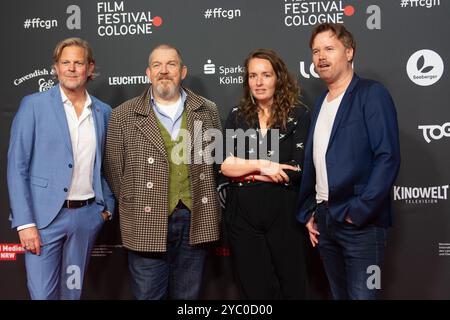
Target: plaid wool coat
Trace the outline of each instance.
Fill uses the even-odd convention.
[[[154,111],[150,106],[150,87],[141,95],[125,102],[113,110],[109,121],[104,160],[104,173],[119,204],[120,227],[123,245],[130,250],[145,252],[166,252],[168,221],[168,191],[169,168],[168,157]],[[185,88],[187,95],[184,108],[187,113],[187,126],[193,147],[195,137],[202,146],[201,151],[191,147],[191,162],[188,166],[192,200],[192,207],[189,244],[194,245],[218,240],[220,233],[221,211],[216,188],[214,166],[203,161],[199,164],[194,163],[194,151],[200,154],[209,143],[202,136],[205,130],[213,128],[221,130],[220,118],[215,104]],[[196,130],[201,129],[194,134],[194,123],[197,123]],[[199,120],[203,126],[198,127]]]

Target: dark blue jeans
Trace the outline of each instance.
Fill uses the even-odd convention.
[[[361,228],[346,222],[337,222],[330,215],[327,207],[323,205],[319,205],[316,211],[315,218],[318,230],[320,234],[318,238],[319,242],[318,247],[330,285],[331,291],[334,299],[357,299],[370,300],[377,299],[380,287],[377,283],[381,280],[374,277],[380,277],[379,270],[381,272],[386,242],[386,229],[371,225],[365,226]]]
[[[204,247],[190,246],[189,243],[190,211],[185,209],[175,210],[169,218],[168,225],[167,251],[163,253],[147,253],[128,251],[128,262],[131,275],[131,285],[133,293],[138,300],[172,299],[181,300],[190,300],[197,299],[199,294],[203,271],[206,250]]]

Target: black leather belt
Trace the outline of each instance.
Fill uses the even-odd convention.
[[[320,205],[327,207],[328,209],[329,207],[329,202],[327,201],[323,201],[317,204]]]
[[[176,204],[175,210],[179,210],[184,209],[190,210],[180,199],[177,205]]]
[[[85,200],[65,200],[62,207],[65,208],[74,209],[83,207],[90,204],[95,201],[95,197]]]

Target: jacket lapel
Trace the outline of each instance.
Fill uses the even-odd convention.
[[[62,99],[59,84],[51,89],[53,91],[50,93],[52,101],[52,106],[54,110],[57,120],[57,122],[61,132],[61,135],[70,153],[71,158],[73,158],[72,144],[71,142],[69,129],[63,103],[62,104]]]
[[[310,132],[308,135],[306,146],[306,150],[305,152],[306,154],[310,154],[312,160],[313,141],[313,137],[318,117],[319,114],[324,100],[328,92],[324,92],[317,101],[314,110],[310,126]]]
[[[352,80],[345,93],[343,97],[338,110],[334,121],[332,130],[329,141],[328,147],[328,149],[331,144],[339,126],[344,114],[345,114],[349,106],[352,99],[352,92],[354,88],[359,80],[359,77],[355,74],[354,73]]]
[[[96,159],[101,159],[101,155],[100,151],[103,150],[103,142],[105,141],[102,141],[104,127],[103,118],[100,109],[96,104],[93,97],[91,96],[90,95],[92,103],[91,110],[94,123],[96,138],[97,147],[96,148]],[[97,162],[96,160],[96,165],[98,164]]]
[[[156,114],[155,116],[153,109],[150,104],[150,93],[151,87],[145,91],[137,101],[135,108],[135,112],[141,116],[136,123],[136,125],[138,128],[144,135],[156,148],[162,155],[167,158],[167,154],[162,136],[160,132],[159,126],[157,124]]]
[[[191,142],[191,163],[199,163],[203,157],[202,151],[204,146],[203,145],[203,123],[197,112],[197,111],[203,104],[203,99],[198,96],[188,89],[183,88],[187,94],[185,105],[185,110],[187,113],[187,129],[190,134]],[[196,121],[201,124],[196,126],[195,125]],[[195,152],[200,152],[196,155]]]

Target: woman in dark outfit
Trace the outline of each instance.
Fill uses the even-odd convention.
[[[298,102],[299,88],[295,80],[289,73],[284,63],[273,50],[259,49],[250,54],[245,63],[246,69],[243,86],[244,94],[239,107],[232,109],[226,122],[225,129],[224,163],[220,166],[222,174],[228,178],[230,183],[227,187],[225,220],[241,297],[247,299],[306,299],[307,279],[305,261],[305,248],[306,244],[303,228],[295,219],[295,209],[304,155],[304,147],[310,119],[308,110]],[[249,130],[245,136],[235,129]]]

